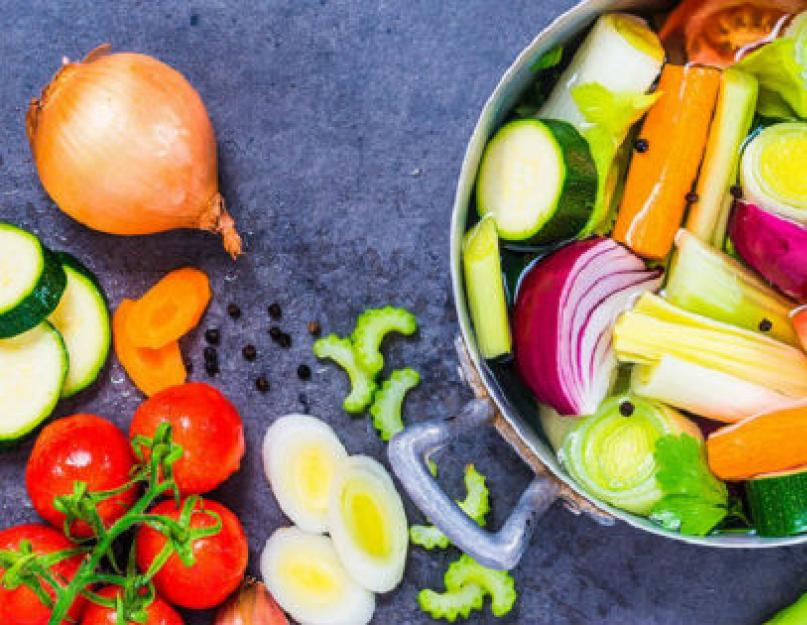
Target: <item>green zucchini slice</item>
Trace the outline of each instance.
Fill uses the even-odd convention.
[[[800,469],[757,477],[747,482],[746,490],[754,524],[759,535],[777,537],[795,535],[807,532],[807,466]]]
[[[66,276],[56,255],[43,246],[36,236],[8,223],[0,222],[0,339],[16,336],[35,327],[45,319],[56,307],[66,286]]]
[[[499,236],[505,240],[518,241],[530,240],[541,244],[573,238],[584,228],[593,210],[597,192],[597,172],[587,141],[571,124],[557,120],[522,119],[509,123],[502,127],[490,141],[483,155],[477,179],[476,194],[477,210],[480,216],[491,214],[495,216]]]
[[[67,286],[59,304],[47,320],[62,334],[69,356],[69,370],[62,392],[62,397],[69,397],[88,387],[96,380],[108,357],[111,341],[110,320],[106,300],[97,279],[87,268],[71,255],[59,252],[58,256],[67,277]]]
[[[43,322],[34,328],[17,336],[0,340],[0,442],[14,441],[26,435],[50,415],[60,398],[62,387],[68,371],[69,357],[60,333],[49,322]]]

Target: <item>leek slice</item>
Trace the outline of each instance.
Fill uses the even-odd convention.
[[[646,293],[639,300],[634,309],[623,314],[616,323],[614,334],[614,347],[620,362],[654,365],[667,355],[723,372],[794,398],[807,397],[807,356],[802,351],[769,337],[685,311],[654,295]]]
[[[567,435],[559,456],[573,478],[590,494],[618,508],[641,515],[647,515],[663,494],[656,480],[657,465],[655,457],[656,442],[664,435],[686,433],[702,441],[700,432],[696,425],[675,410],[656,402],[631,395],[618,395],[610,398],[603,403],[596,413],[581,420],[578,426]]]
[[[727,422],[735,422],[767,410],[774,410],[792,404],[793,399],[782,394],[715,369],[710,369],[688,361],[665,355],[655,365],[638,365],[633,368],[630,388],[635,394],[661,402],[706,418]]]
[[[564,72],[540,112],[540,117],[566,121],[581,129],[585,127],[586,119],[574,100],[571,90],[577,86],[596,82],[609,91],[617,93],[625,92],[644,93],[650,88],[657,77],[664,61],[664,50],[658,38],[643,19],[628,14],[612,13],[600,17]]]
[[[748,145],[742,158],[741,167],[741,178],[745,196],[749,202],[771,212],[807,225],[807,131],[807,122],[790,122],[770,126],[761,131]]]
[[[768,328],[765,333],[779,340],[795,346],[800,344],[789,317],[790,311],[796,307],[796,303],[776,292],[740,263],[718,250],[707,245],[687,230],[679,230],[675,242],[677,252],[674,258],[665,290],[665,296],[668,301],[686,310],[753,331],[763,332],[760,328]]]

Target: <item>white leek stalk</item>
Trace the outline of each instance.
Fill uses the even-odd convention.
[[[575,86],[597,83],[614,93],[644,93],[648,91],[656,79],[664,61],[664,51],[658,38],[643,19],[626,14],[612,13],[600,17],[578,50],[539,113],[540,117],[567,121],[582,130],[586,120],[578,108],[572,96],[572,90]]]
[[[650,398],[703,417],[724,422],[735,422],[766,410],[777,410],[793,403],[793,399],[769,389],[723,372],[670,356],[663,356],[656,365],[639,365],[634,368],[631,380],[631,390],[638,395]]]

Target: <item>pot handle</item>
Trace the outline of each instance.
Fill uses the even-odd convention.
[[[510,570],[516,566],[527,547],[536,521],[558,497],[560,488],[557,483],[546,474],[536,476],[526,489],[508,519],[498,532],[492,533],[481,528],[448,496],[430,473],[427,462],[430,455],[458,437],[474,431],[479,427],[493,424],[494,408],[490,399],[471,400],[456,417],[434,420],[413,425],[395,436],[389,444],[388,454],[393,470],[414,503],[458,548],[485,566],[500,570]]]

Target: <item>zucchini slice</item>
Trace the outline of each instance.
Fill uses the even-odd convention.
[[[108,357],[111,341],[110,319],[105,297],[95,276],[73,256],[65,253],[57,254],[67,278],[67,286],[59,304],[47,320],[62,334],[69,356],[69,370],[62,391],[62,397],[69,397],[88,387],[96,380]]]
[[[22,333],[35,327],[47,317],[56,307],[66,286],[66,276],[57,257],[40,243],[36,236],[8,223],[0,222],[0,339],[11,337]]]
[[[760,476],[748,481],[746,485],[747,496],[754,524],[759,535],[780,537],[799,534],[807,532],[807,466],[795,470]]]
[[[67,375],[69,359],[65,345],[59,332],[48,322],[43,322],[36,327],[15,337],[0,340],[0,441],[14,441],[29,433],[50,415],[59,400],[63,384]]]
[[[576,236],[587,223],[593,209],[597,192],[597,172],[587,141],[570,123],[556,120],[523,119],[508,123],[502,127],[490,141],[482,158],[477,180],[476,193],[477,210],[481,217],[491,213],[495,216],[499,237],[513,241],[531,240],[538,243],[555,242]]]

